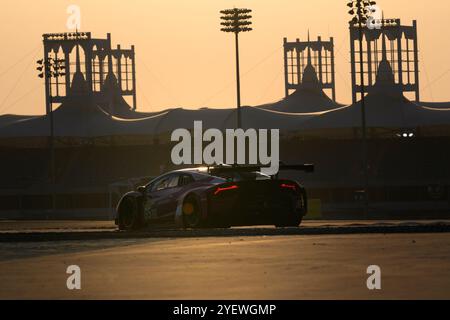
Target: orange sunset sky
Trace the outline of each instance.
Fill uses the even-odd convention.
[[[337,96],[339,102],[349,103],[351,99],[349,56],[348,19],[346,0],[317,0],[311,1],[289,0],[118,0],[46,0],[32,1],[26,0],[2,1],[0,34],[2,39],[0,66],[0,114],[44,114],[44,98],[43,81],[37,77],[35,61],[42,56],[42,33],[66,32],[67,7],[72,4],[81,6],[81,31],[92,31],[94,37],[105,38],[108,31],[112,33],[113,45],[120,44],[125,47],[135,44],[137,52],[138,111],[154,111],[174,107],[194,108],[207,107],[221,108],[235,106],[235,75],[234,44],[232,35],[220,32],[219,10],[231,7],[247,7],[253,9],[253,32],[241,35],[242,100],[244,105],[256,105],[281,99],[284,95],[282,45],[283,37],[305,39],[309,28],[312,39],[320,35],[324,40],[331,36],[335,37]],[[449,1],[379,0],[378,5],[383,9],[386,18],[401,18],[403,24],[411,25],[413,19],[417,19],[419,36],[421,95],[424,101],[450,101],[450,27],[448,20],[450,5]]]

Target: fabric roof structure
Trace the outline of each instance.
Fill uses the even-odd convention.
[[[92,137],[138,135],[156,135],[171,132],[176,129],[183,128],[190,130],[194,125],[194,121],[203,121],[203,129],[215,128],[223,130],[236,127],[236,109],[212,109],[188,110],[180,108],[168,110],[158,114],[139,119],[125,119],[112,116],[93,102],[93,99],[86,95],[67,101],[54,111],[54,135],[61,137]],[[286,114],[250,107],[244,107],[242,113],[244,128],[297,130],[305,120],[312,116],[310,115]],[[50,116],[41,116],[8,125],[0,129],[0,137],[42,137],[49,136]]]
[[[105,79],[104,85],[102,89],[102,94],[101,101],[99,104],[102,109],[113,116],[120,118],[127,119],[136,119],[149,117],[157,114],[161,112],[148,113],[140,112],[133,110],[123,97],[121,93],[118,85],[118,81],[116,77],[113,73],[108,73]]]
[[[82,74],[77,72],[75,73],[73,83],[71,88],[72,94],[71,98],[61,105],[53,112],[54,122],[54,132],[56,136],[87,136],[96,135],[104,133],[113,133],[115,130],[114,122],[109,115],[105,114],[98,106],[93,103],[93,98],[86,94],[86,83]],[[0,135],[4,137],[25,137],[48,136],[50,129],[50,115],[44,115],[27,119],[11,124],[0,129]]]
[[[366,123],[368,128],[414,128],[426,126],[450,125],[450,111],[440,110],[428,110],[410,101],[402,95],[397,97],[380,94],[368,94],[365,100],[366,112]],[[335,111],[328,112],[322,115],[317,116],[303,124],[303,130],[314,129],[361,128],[362,117],[361,112],[361,101],[355,104]]]
[[[450,110],[450,102],[424,102],[420,101],[418,104],[428,109],[433,110]]]
[[[70,98],[53,111],[54,127],[54,132],[55,136],[63,136],[68,137],[72,136],[79,137],[93,136],[107,134],[112,134],[117,130],[114,122],[109,115],[104,112],[95,104],[92,96],[89,92],[88,87],[80,68],[79,49],[77,45],[76,69],[70,91]],[[0,129],[0,136],[5,137],[41,137],[50,135],[50,115],[45,115],[27,119],[7,125]]]
[[[38,117],[40,116],[24,115],[18,115],[10,114],[0,115],[0,128],[7,126],[14,123],[19,122],[26,120],[27,120]]]

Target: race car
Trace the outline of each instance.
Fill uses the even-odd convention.
[[[155,227],[167,226],[185,228],[228,228],[233,226],[274,225],[278,227],[298,227],[307,211],[308,206],[307,195],[304,187],[296,181],[280,179],[276,176],[269,176],[262,173],[260,166],[234,166],[220,165],[220,166],[183,169],[169,172],[154,179],[147,184],[125,194],[118,203],[116,224],[120,230],[135,230],[150,226]],[[310,172],[314,171],[314,165],[294,165],[288,166],[282,165],[279,170],[299,170]]]

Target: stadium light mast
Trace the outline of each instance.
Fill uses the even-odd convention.
[[[58,86],[58,78],[62,77],[66,75],[65,70],[66,70],[65,61],[64,59],[55,59],[48,57],[38,60],[37,63],[38,67],[36,68],[39,72],[38,77],[45,80],[46,85],[45,86],[49,92],[48,91],[48,96],[51,97],[52,84],[51,80],[52,78],[56,79],[56,86]],[[52,209],[54,210],[56,206],[55,201],[54,186],[56,182],[55,157],[54,129],[53,105],[52,101],[47,100],[47,110],[49,110],[50,122],[50,137],[49,141],[50,157],[50,178],[52,185]]]
[[[365,88],[364,80],[363,41],[363,27],[366,27],[372,12],[371,6],[377,5],[375,1],[359,0],[350,0],[347,5],[350,9],[348,13],[352,16],[352,18],[349,23],[351,28],[357,25],[359,33],[359,46],[360,48],[359,53],[360,75],[361,97],[361,109],[362,131],[362,143],[363,163],[364,185],[364,211],[366,217],[368,216],[369,204],[369,198],[368,194],[369,184],[368,159],[367,131],[366,124]]]
[[[244,32],[249,32],[253,30],[250,26],[253,23],[249,20],[253,17],[249,14],[253,11],[250,9],[244,9],[234,8],[220,11],[222,20],[221,25],[223,26],[220,30],[224,32],[235,33],[236,63],[236,68],[237,90],[237,127],[242,128],[241,104],[240,87],[240,76],[239,53],[239,33]]]

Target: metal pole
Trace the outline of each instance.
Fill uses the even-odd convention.
[[[284,70],[285,88],[285,97],[288,97],[289,93],[289,79],[288,60],[288,53],[286,44],[287,42],[287,38],[284,38],[283,41],[284,60]]]
[[[47,109],[49,110],[50,124],[50,137],[49,141],[50,153],[50,176],[52,200],[52,210],[54,211],[56,207],[55,190],[55,184],[56,180],[55,175],[55,157],[54,134],[54,123],[53,110],[51,98],[52,97],[51,82],[51,67],[50,62],[46,56],[44,61],[45,69],[45,74],[46,80],[48,84],[48,93],[49,99],[46,100],[48,104]]]
[[[56,196],[55,192],[56,182],[56,178],[55,157],[55,146],[54,127],[54,123],[53,108],[51,103],[50,108],[51,108],[50,112],[51,132],[51,173],[52,179],[51,177],[52,185],[52,208],[55,212],[56,208]]]
[[[416,89],[415,87],[416,93],[415,91],[416,97],[416,102],[420,102],[420,92],[419,88],[420,88],[419,67],[418,47],[417,28],[417,21],[415,20],[413,21],[414,39],[413,43],[414,47],[414,65],[415,83]],[[409,42],[408,40],[407,43]]]
[[[239,47],[238,32],[236,32],[235,35],[235,40],[236,46],[235,44],[236,50],[236,67],[237,87],[237,128],[241,128],[242,127],[241,108],[240,85],[240,74],[239,53]]]
[[[136,90],[137,92],[136,83],[136,76],[135,57],[135,49],[134,45],[131,46],[132,54],[132,77],[133,95],[133,110],[136,111],[137,109],[137,103]]]
[[[369,203],[368,191],[369,187],[368,159],[368,155],[367,152],[368,148],[367,144],[366,125],[365,95],[364,74],[363,51],[363,40],[361,16],[359,22],[359,29],[360,59],[360,74],[361,96],[361,100],[362,134],[362,143],[363,163],[364,185],[364,213],[366,218],[368,217]]]

